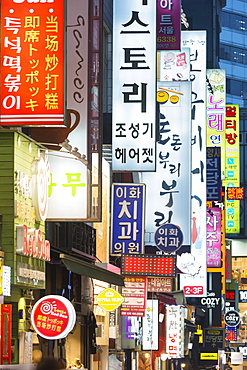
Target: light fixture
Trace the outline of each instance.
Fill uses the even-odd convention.
[[[160,356],[161,361],[166,361],[169,356],[167,353],[161,353]]]

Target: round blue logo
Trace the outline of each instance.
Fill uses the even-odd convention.
[[[180,228],[177,226],[173,224],[166,224],[162,225],[156,230],[154,238],[155,238],[155,243],[157,247],[158,248],[163,251],[167,253],[171,253],[176,251],[182,246],[183,238],[183,234]]]

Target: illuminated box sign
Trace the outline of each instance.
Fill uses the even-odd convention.
[[[112,222],[111,255],[121,255],[121,253],[143,253],[144,239],[144,222],[145,188],[145,184],[113,184],[112,189]]]
[[[156,2],[148,0],[127,0],[123,1],[113,0],[113,95],[112,132],[112,166],[115,171],[155,171],[156,115],[156,103],[155,99],[156,79],[156,24],[155,20],[156,14]]]
[[[173,50],[180,49],[181,21],[181,0],[157,0],[157,50]]]
[[[246,303],[247,301],[247,290],[239,290],[239,302],[244,303]]]
[[[172,292],[172,285],[173,279],[168,277],[147,277],[147,291],[150,292],[159,292],[168,293]]]
[[[160,51],[159,74],[159,81],[190,81],[190,48],[183,48],[180,50],[164,51]]]
[[[65,114],[64,51],[64,1],[59,0],[45,1],[3,0],[1,11],[1,41],[2,46],[1,55],[1,108],[0,123],[5,126],[13,126],[54,125],[59,126],[64,125]]]
[[[136,255],[122,254],[122,266],[121,273],[124,275],[135,275],[152,276],[167,276],[174,277],[176,269],[176,256],[167,256],[145,255]]]
[[[184,307],[180,306],[176,306],[170,305],[172,306],[166,306],[166,351],[170,358],[177,358],[184,357],[184,325],[185,311]]]
[[[216,201],[221,200],[221,148],[219,147],[207,147],[206,175],[207,189],[207,201]]]
[[[242,187],[228,187],[227,190],[227,200],[243,200],[244,198],[244,188]]]
[[[216,328],[217,329],[207,328],[209,329],[204,329],[204,342],[206,347],[218,348],[224,348],[224,338],[225,334],[224,329]]]
[[[159,329],[158,331],[159,325],[158,319],[159,317],[159,301],[156,299],[148,299],[147,302],[147,306],[145,311],[145,315],[142,319],[143,334],[142,337],[142,350],[146,351],[153,350],[158,350],[159,348]]]
[[[124,301],[120,309],[120,314],[123,316],[139,316],[144,317],[145,313],[147,294],[147,288],[146,277],[127,276],[124,280],[125,285],[122,289],[122,296],[124,297]]]
[[[226,290],[225,297],[226,295],[226,300],[227,300],[235,301],[235,290],[228,290],[227,292]]]
[[[219,208],[208,208],[207,211],[207,267],[221,267],[222,263],[221,258],[221,209]]]

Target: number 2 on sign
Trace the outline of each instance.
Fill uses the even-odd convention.
[[[203,287],[201,286],[186,286],[185,285],[184,290],[185,295],[199,295],[203,294]]]

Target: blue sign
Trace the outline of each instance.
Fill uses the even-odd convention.
[[[177,226],[173,224],[166,224],[162,225],[156,230],[154,238],[155,238],[156,247],[165,252],[170,253],[177,251],[182,245],[183,239],[183,234],[180,228]]]
[[[118,184],[113,184],[112,189],[112,213],[111,236],[111,248],[110,255],[121,255],[122,253],[135,254],[140,254],[144,253],[144,216],[145,184],[127,184],[122,183]]]

